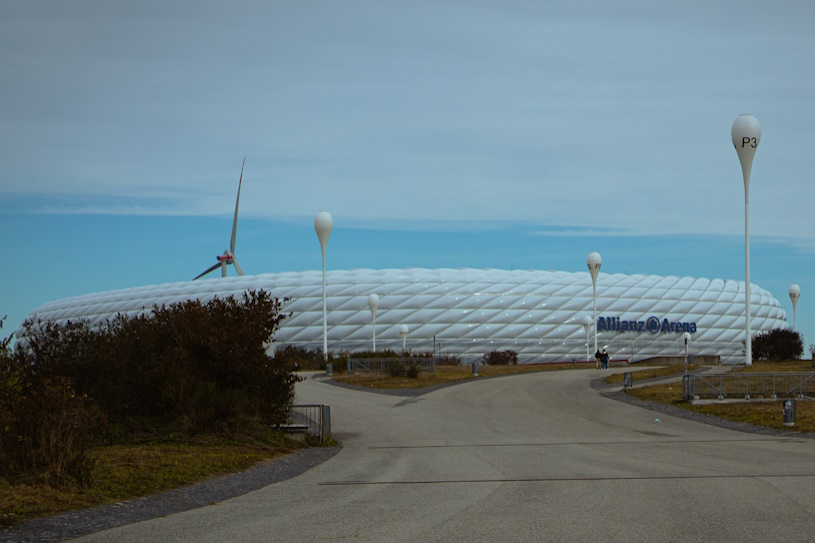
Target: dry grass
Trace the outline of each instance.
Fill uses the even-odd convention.
[[[676,405],[684,404],[682,396],[682,385],[681,382],[662,384],[633,389],[625,392],[640,399],[644,400]]]
[[[30,519],[154,494],[246,469],[256,464],[294,451],[302,445],[277,435],[264,441],[252,440],[247,443],[236,442],[231,439],[210,437],[184,441],[98,447],[95,452],[96,465],[92,484],[87,489],[75,484],[54,487],[34,481],[12,485],[0,478],[0,526],[11,525]]]
[[[685,370],[685,365],[671,364],[666,366],[662,366],[639,370],[636,365],[629,366],[634,382],[655,378],[683,374]],[[609,384],[622,384],[624,379],[624,373],[618,373],[605,378],[605,382]],[[701,366],[693,365],[688,365],[689,372],[699,368]]]
[[[778,372],[813,372],[811,360],[795,360],[782,362],[754,361],[752,366],[748,367],[744,366],[740,366],[731,371],[744,372],[769,373]],[[685,367],[683,364],[672,364],[668,365],[646,370],[637,370],[637,365],[630,366],[633,376],[634,382],[660,377],[665,377],[684,373]],[[623,381],[623,374],[617,374],[607,377],[605,382],[609,384],[621,384]],[[701,367],[697,365],[688,365],[688,372],[693,371]],[[714,374],[717,370],[713,369]]]
[[[472,375],[472,366],[437,366],[435,373],[420,372],[418,378],[396,377],[391,377],[386,373],[374,373],[336,374],[332,377],[335,381],[367,388],[382,389],[393,389],[420,388],[478,378]],[[479,377],[485,377],[567,369],[588,369],[589,365],[557,364],[533,365],[521,364],[503,366],[499,365],[491,366],[478,366]]]
[[[778,362],[758,361],[753,361],[752,366],[741,366],[735,371],[744,372],[771,373],[776,372],[813,372],[812,360],[793,360],[791,361]]]
[[[691,410],[716,416],[727,419],[796,432],[815,432],[815,402],[807,401],[796,401],[796,421],[793,427],[783,427],[783,415],[782,400],[740,402],[736,403],[687,406]]]
[[[702,405],[692,405],[682,400],[682,382],[656,385],[631,390],[625,392],[639,399],[668,404],[697,412],[715,416],[730,420],[798,432],[815,432],[815,402],[807,401],[796,401],[796,421],[794,427],[784,427],[782,400],[758,400],[718,403]],[[734,371],[767,372],[812,372],[811,361],[770,362],[758,361],[749,368],[741,368]]]

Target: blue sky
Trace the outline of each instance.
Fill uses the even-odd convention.
[[[95,1],[8,1],[0,6],[0,233],[8,259],[0,275],[0,314],[8,314],[10,330],[41,302],[115,288],[191,279],[228,247],[240,163],[246,155],[237,248],[238,261],[247,273],[320,268],[313,218],[322,209],[335,216],[327,268],[382,267],[487,267],[584,271],[586,254],[599,251],[604,271],[744,280],[744,188],[729,129],[739,113],[755,114],[763,134],[754,162],[750,198],[752,282],[772,292],[793,318],[787,290],[792,282],[802,286],[797,319],[807,345],[815,342],[815,305],[807,302],[815,286],[815,241],[810,131],[815,115],[811,64],[813,5],[805,2],[616,2],[448,1],[152,2],[125,5]]]

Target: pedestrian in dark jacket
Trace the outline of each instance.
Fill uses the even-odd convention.
[[[607,372],[608,368],[609,356],[606,350],[607,349],[603,349],[601,356],[602,369]]]

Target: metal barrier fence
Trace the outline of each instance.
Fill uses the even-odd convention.
[[[287,422],[283,429],[290,431],[303,431],[320,439],[320,444],[324,444],[326,437],[330,435],[331,431],[330,406],[324,405],[291,405],[288,412]]]
[[[388,372],[390,367],[394,365],[399,365],[406,367],[415,365],[422,371],[434,373],[436,365],[436,358],[365,358],[359,359],[350,357],[347,361],[347,371],[350,375],[357,371],[368,373],[372,372],[384,373]]]
[[[734,398],[750,399],[754,397],[770,398],[775,399],[781,397],[796,397],[800,399],[815,397],[815,373],[734,373],[730,374],[688,374],[683,377],[683,396],[686,401],[703,398],[715,398],[719,399]]]

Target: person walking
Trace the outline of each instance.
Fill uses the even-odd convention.
[[[595,354],[595,358],[596,364],[595,368],[598,370],[601,369],[601,360],[602,356],[600,350],[598,349]]]
[[[601,356],[602,370],[607,371],[608,369],[609,356],[606,350],[607,349],[603,349]]]

